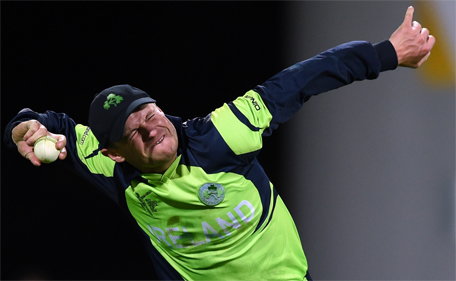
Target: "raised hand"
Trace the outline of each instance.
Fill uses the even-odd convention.
[[[429,58],[430,52],[436,41],[434,36],[430,35],[428,28],[424,28],[416,21],[412,21],[414,9],[411,5],[407,10],[403,23],[399,27],[391,36],[389,40],[395,48],[397,54],[399,66],[417,68]]]

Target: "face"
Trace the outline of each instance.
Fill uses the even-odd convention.
[[[115,143],[115,148],[110,149],[119,156],[115,160],[119,162],[126,161],[134,166],[143,173],[163,173],[170,166],[177,156],[178,141],[175,127],[156,104],[150,103],[140,107],[138,111],[133,112],[127,119],[124,130],[124,134],[120,142]]]

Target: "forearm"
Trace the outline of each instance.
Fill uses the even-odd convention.
[[[34,140],[38,138],[38,135],[45,135],[49,134],[60,137],[65,146],[65,157],[60,158],[66,160],[61,163],[72,171],[89,181],[115,201],[118,202],[116,187],[115,181],[113,177],[115,167],[115,163],[106,157],[102,156],[98,148],[97,142],[86,126],[78,125],[68,116],[63,113],[56,113],[52,111],[47,111],[44,113],[38,113],[28,109],[23,109],[9,123],[5,129],[4,140],[8,147],[13,148],[17,148],[19,153],[25,158],[31,161],[33,165],[40,166],[41,164],[34,154],[33,151]],[[91,136],[86,138],[86,134]],[[37,132],[42,128],[43,131]],[[85,145],[83,139],[86,139]]]
[[[285,97],[300,94],[302,97],[315,95],[344,86],[353,82],[368,79],[376,79],[381,71],[391,70],[397,68],[397,59],[394,48],[388,40],[374,45],[364,41],[353,41],[330,49],[316,56],[296,64],[284,70],[277,74],[257,88],[262,89],[265,94],[275,95],[274,98],[277,99],[279,95]]]
[[[4,134],[4,141],[8,148],[15,148],[16,145],[12,138],[12,130],[18,125],[25,121],[32,120],[36,120],[45,127],[46,127],[48,131],[57,134],[61,134],[70,137],[74,134],[74,128],[76,124],[73,120],[63,113],[58,113],[51,111],[47,111],[44,113],[38,113],[28,108],[24,108],[9,122],[5,129]],[[20,126],[26,126],[25,123]]]
[[[368,42],[362,41],[353,41],[328,50],[314,57],[298,63],[288,68],[277,74],[261,85],[256,87],[255,91],[259,92],[267,106],[273,116],[272,129],[286,121],[301,108],[303,103],[311,97],[349,84],[353,82],[368,79],[376,79],[382,71],[391,70],[397,68],[397,58],[393,45],[388,41],[384,41],[378,44],[373,45]]]

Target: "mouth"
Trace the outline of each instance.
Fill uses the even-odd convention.
[[[164,140],[165,136],[164,135],[151,147],[154,147],[158,145],[159,144]]]

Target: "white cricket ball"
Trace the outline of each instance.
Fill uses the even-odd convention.
[[[34,143],[34,152],[37,157],[41,162],[46,163],[50,163],[55,161],[58,157],[61,151],[56,148],[56,144],[57,140],[52,137],[47,135],[40,138]]]

